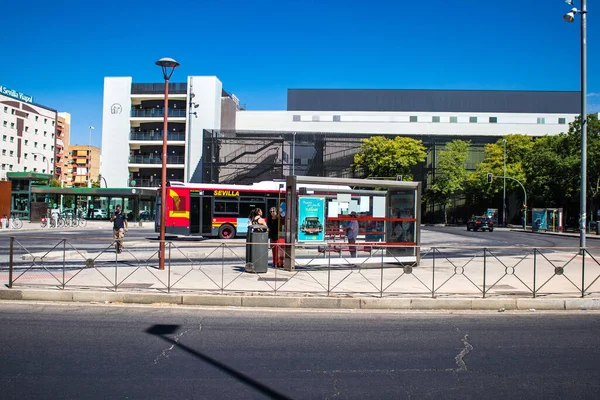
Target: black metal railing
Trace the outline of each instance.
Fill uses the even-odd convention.
[[[131,117],[142,117],[146,118],[157,117],[164,117],[164,108],[150,108],[146,109],[132,108],[131,111]],[[168,109],[168,117],[186,117],[186,109]]]
[[[162,131],[154,131],[130,131],[130,140],[151,141],[163,141],[163,135]],[[185,132],[168,132],[167,140],[172,141],[185,141]]]
[[[162,164],[162,157],[158,156],[146,155],[134,155],[129,157],[129,163],[136,164]],[[167,156],[167,164],[184,164],[185,160],[185,156]]]

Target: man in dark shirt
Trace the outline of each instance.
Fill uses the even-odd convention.
[[[115,214],[111,218],[111,222],[113,222],[113,238],[116,242],[117,246],[117,253],[121,253],[123,246],[124,232],[127,232],[128,228],[128,223],[125,214],[121,210],[121,206],[117,204]]]

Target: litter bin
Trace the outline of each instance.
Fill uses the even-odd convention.
[[[246,239],[246,257],[245,272],[262,273],[266,273],[268,269],[268,233],[265,225],[252,225],[248,227],[248,231]]]

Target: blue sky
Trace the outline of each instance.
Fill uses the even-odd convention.
[[[571,8],[561,0],[492,1],[456,0],[402,1],[308,0],[274,1],[270,0],[140,1],[105,2],[32,0],[27,2],[7,2],[3,5],[2,60],[0,64],[0,84],[33,96],[36,102],[72,114],[72,143],[88,144],[88,125],[95,126],[92,144],[99,146],[101,142],[103,76],[132,76],[134,82],[161,82],[162,74],[153,62],[162,57],[173,57],[181,63],[171,81],[183,83],[188,75],[217,75],[228,92],[236,94],[249,110],[285,109],[287,88],[383,88],[537,90],[580,90],[580,17],[572,24],[565,23],[561,16]],[[600,111],[600,78],[597,73],[600,57],[594,50],[600,43],[600,11],[592,8],[588,14],[588,111]]]

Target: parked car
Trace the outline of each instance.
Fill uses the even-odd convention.
[[[139,216],[139,220],[142,221],[147,220],[151,220],[153,219],[150,211],[148,210],[144,210],[140,212]]]
[[[484,231],[487,230],[490,232],[492,232],[494,228],[492,219],[485,216],[478,216],[471,219],[467,222],[467,231],[472,231],[470,230],[476,231],[480,230]]]
[[[93,218],[96,219],[104,219],[108,218],[108,216],[105,209],[94,209],[93,212]]]

